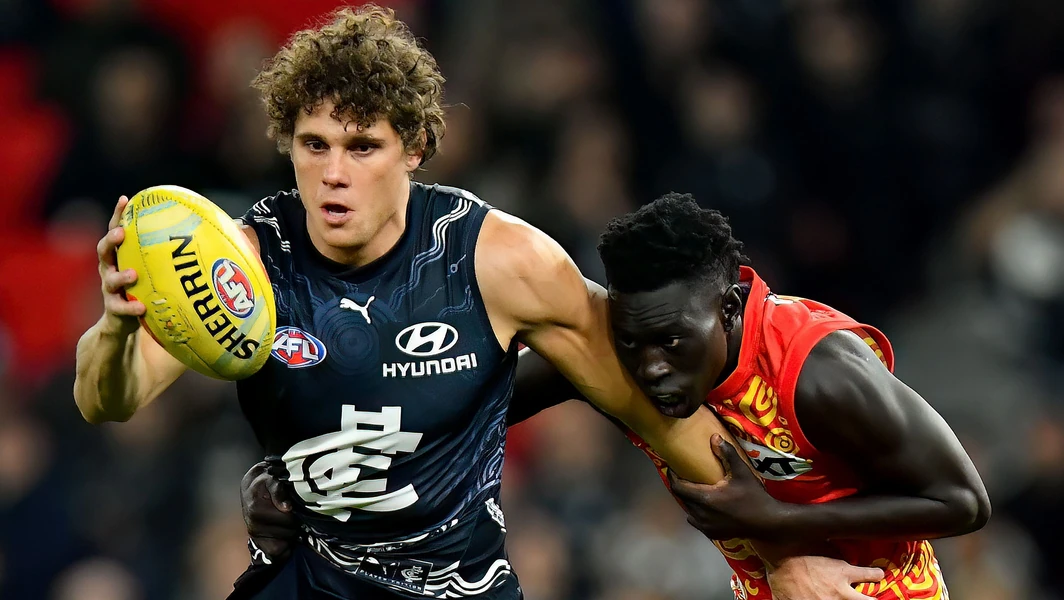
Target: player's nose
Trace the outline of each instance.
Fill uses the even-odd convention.
[[[345,155],[341,152],[331,152],[324,169],[322,176],[323,183],[331,187],[346,187],[351,183],[345,167]]]
[[[659,382],[672,373],[672,368],[667,362],[658,358],[654,358],[649,360],[645,359],[640,362],[640,367],[637,375],[645,382],[652,385]]]

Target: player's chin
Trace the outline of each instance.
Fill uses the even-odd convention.
[[[366,243],[357,227],[353,223],[346,226],[342,227],[331,227],[327,225],[321,228],[321,237],[326,244],[335,248],[358,248]]]

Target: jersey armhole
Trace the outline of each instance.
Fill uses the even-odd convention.
[[[471,265],[471,275],[469,279],[469,286],[476,313],[481,324],[494,340],[495,344],[499,343],[487,312],[486,305],[482,296],[476,272],[476,255],[479,236],[484,222],[489,212],[496,209],[485,204],[485,210],[477,211],[472,215],[474,222],[466,231],[466,238],[463,243],[469,248],[468,264]],[[517,351],[518,342],[515,338],[508,349],[500,345],[494,346],[504,355]]]
[[[836,319],[819,322],[816,326],[804,330],[794,337],[785,354],[780,371],[780,390],[781,398],[780,409],[787,421],[787,426],[799,447],[821,453],[807,437],[802,430],[796,414],[795,403],[796,390],[801,371],[812,349],[828,335],[837,331],[850,331],[856,334],[871,347],[889,369],[893,372],[893,352],[887,338],[876,328],[847,319]]]

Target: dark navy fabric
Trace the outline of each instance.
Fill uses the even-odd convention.
[[[354,269],[329,261],[313,247],[306,231],[306,212],[296,191],[265,198],[240,219],[254,229],[275,296],[278,322],[271,358],[260,372],[237,384],[241,407],[279,476],[290,484],[298,500],[296,510],[308,533],[300,552],[310,551],[344,573],[346,579],[359,589],[368,581],[390,593],[380,597],[480,597],[517,584],[503,550],[504,520],[498,504],[506,430],[506,415],[515,377],[516,350],[500,348],[487,317],[474,274],[474,251],[482,222],[490,207],[465,190],[412,183],[405,232],[392,250],[369,265]],[[304,583],[315,579],[308,570]],[[303,560],[301,570],[314,562]]]

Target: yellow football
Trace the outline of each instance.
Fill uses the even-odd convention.
[[[147,308],[141,324],[168,352],[192,369],[217,379],[236,380],[255,374],[269,358],[276,327],[276,313],[273,292],[266,272],[257,254],[237,225],[227,214],[206,198],[190,190],[176,186],[156,186],[141,191],[130,200],[121,215],[120,224],[125,230],[125,239],[117,250],[118,269],[135,269],[138,280],[126,289],[127,297],[141,301]]]

